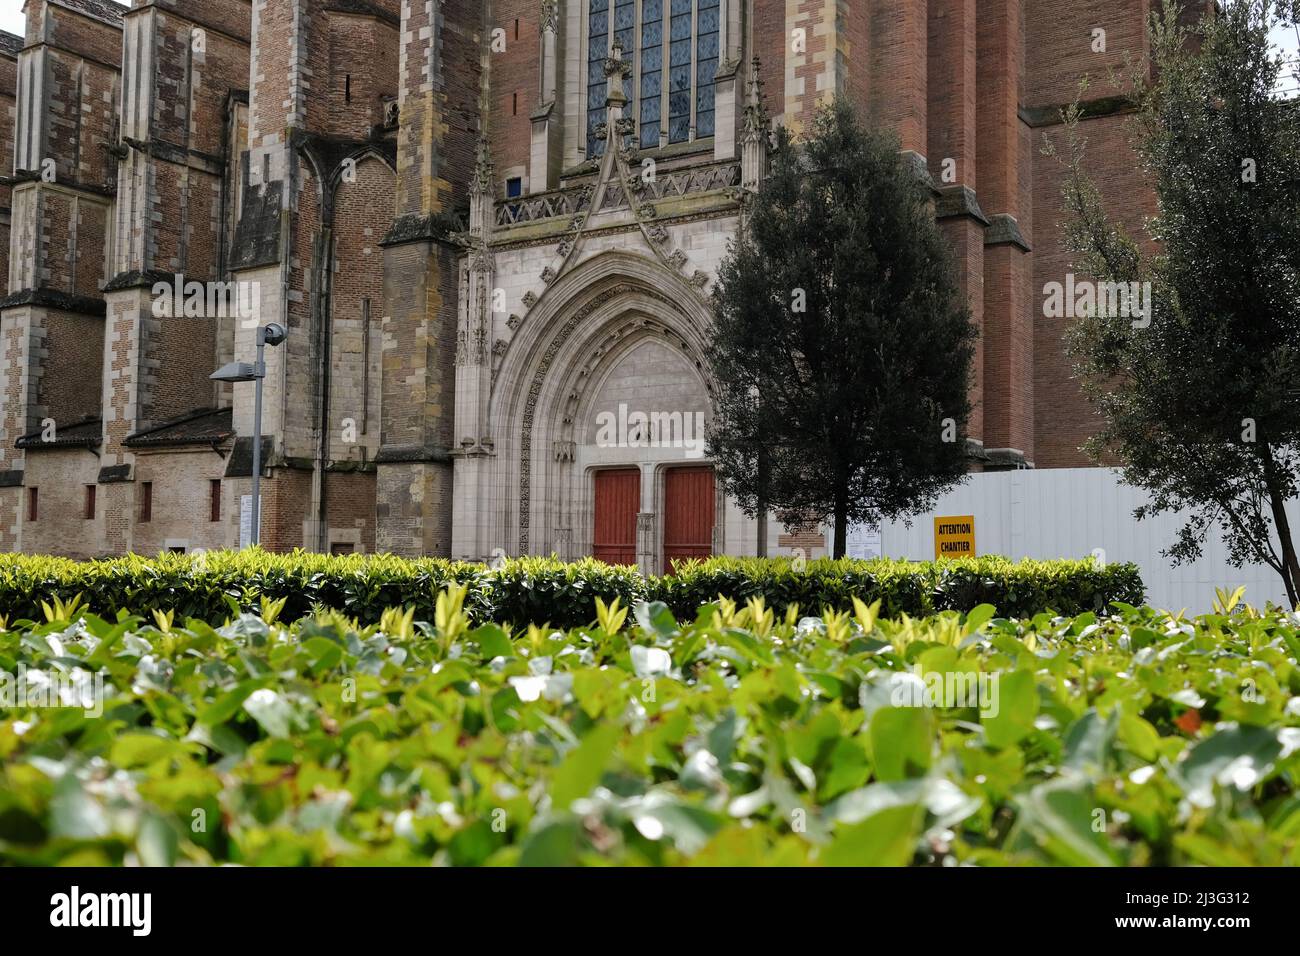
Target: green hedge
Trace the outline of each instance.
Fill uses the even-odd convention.
[[[694,615],[695,609],[722,594],[735,600],[762,595],[769,606],[781,609],[796,603],[809,614],[819,614],[824,606],[840,609],[850,608],[854,595],[869,602],[882,600],[882,613],[892,617],[904,613],[915,616],[946,610],[966,612],[983,603],[993,604],[1004,617],[1028,618],[1048,610],[1070,615],[1103,609],[1115,601],[1138,606],[1145,600],[1145,588],[1135,564],[1098,566],[1093,560],[1011,561],[1000,556],[931,562],[914,562],[891,560],[820,560],[798,567],[788,560],[715,558],[682,568],[678,576],[658,579],[651,588],[652,597],[669,605],[678,616]]]
[[[60,607],[49,622],[0,625],[0,675],[9,674],[0,721],[0,867],[24,866],[611,866],[1294,866],[1300,863],[1300,625],[1288,611],[1257,612],[1223,595],[1214,614],[1192,619],[1146,608],[1021,621],[998,618],[988,606],[916,620],[879,618],[866,609],[794,622],[734,606],[677,622],[658,604],[590,611],[600,624],[506,634],[497,624],[470,625],[449,593],[434,627],[417,626],[400,611],[365,629],[331,611],[295,622],[245,615],[235,622],[180,622],[144,612],[116,621]],[[19,690],[11,675],[23,669],[51,678]],[[53,707],[48,689],[56,678],[63,693]]]
[[[613,567],[589,560],[568,564],[551,559],[516,559],[495,570],[476,564],[428,558],[411,560],[388,556],[329,556],[304,552],[282,555],[256,551],[124,558],[82,563],[46,556],[0,555],[0,614],[11,620],[42,619],[41,602],[82,596],[97,614],[151,608],[174,611],[177,619],[219,620],[236,611],[258,608],[261,597],[286,600],[283,619],[296,620],[318,605],[336,609],[365,623],[375,623],[386,608],[414,605],[417,620],[432,620],[436,593],[450,581],[468,585],[467,608],[476,620],[577,627],[589,622],[595,596],[609,601],[618,596],[626,607],[640,600],[662,600],[681,619],[692,619],[700,606],[723,596],[740,602],[758,595],[779,611],[794,603],[810,615],[829,607],[848,610],[853,596],[882,602],[882,613],[920,615],[942,610],[967,611],[983,602],[994,605],[1002,616],[1025,618],[1049,610],[1071,615],[1104,608],[1114,601],[1140,606],[1145,590],[1135,565],[1097,566],[1093,561],[1012,561],[994,557],[935,562],[824,560],[797,566],[787,559],[715,558],[682,566],[676,576],[645,579],[633,568]]]

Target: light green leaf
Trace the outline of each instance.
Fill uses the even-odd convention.
[[[933,724],[931,714],[926,708],[914,707],[905,708],[887,707],[877,711],[871,719],[870,734],[873,762],[877,779],[884,781],[901,780],[911,776],[923,775],[931,766],[933,741]]]
[[[981,719],[988,743],[995,747],[1007,747],[1017,743],[1032,732],[1039,705],[1034,675],[1027,671],[1016,671],[1009,673],[992,675],[990,685],[993,698],[982,710]]]
[[[553,806],[557,809],[566,809],[577,799],[587,796],[600,780],[612,756],[621,732],[620,726],[612,722],[605,722],[592,729],[565,757],[553,776],[550,791]]]
[[[906,866],[914,856],[922,811],[918,805],[905,804],[881,809],[858,823],[839,830],[834,840],[821,856],[824,865],[835,867],[895,867]]]

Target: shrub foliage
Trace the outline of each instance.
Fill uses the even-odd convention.
[[[992,557],[940,562],[828,560],[797,564],[789,560],[718,558],[682,565],[675,576],[647,579],[633,569],[586,560],[569,564],[551,559],[517,559],[493,569],[479,564],[388,556],[329,556],[304,552],[282,555],[253,551],[123,558],[81,563],[58,558],[0,555],[0,613],[15,618],[39,619],[42,600],[85,598],[101,613],[157,609],[210,621],[258,608],[262,598],[285,601],[285,619],[296,619],[317,608],[330,608],[369,625],[377,622],[387,608],[414,607],[416,619],[432,620],[437,592],[452,582],[467,586],[467,609],[481,620],[574,627],[589,623],[594,598],[621,599],[625,607],[642,600],[661,601],[680,617],[692,618],[697,608],[721,596],[741,602],[760,595],[781,614],[793,603],[811,612],[848,609],[854,596],[869,603],[881,600],[883,613],[919,615],[941,610],[965,611],[986,602],[1008,617],[1030,617],[1046,609],[1068,615],[1106,608],[1114,601],[1141,605],[1145,592],[1135,565],[1098,566],[1092,561],[1011,561]]]
[[[28,687],[103,678],[100,713],[0,695],[0,864],[478,865],[483,864],[930,865],[1276,865],[1300,863],[1300,669],[1300,634],[1294,614],[1227,607],[1193,621],[1144,608],[1012,622],[983,604],[968,613],[888,620],[868,606],[811,619],[721,600],[680,624],[663,604],[593,608],[599,623],[569,631],[505,628],[466,617],[461,589],[439,596],[431,624],[394,610],[368,628],[330,611],[287,625],[277,604],[216,626],[163,613],[107,619],[58,602],[40,622],[0,622],[0,681],[23,669]]]

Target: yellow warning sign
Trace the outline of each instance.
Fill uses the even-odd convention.
[[[956,516],[934,518],[934,530],[936,559],[947,558],[971,557],[976,555],[975,532],[975,516]]]

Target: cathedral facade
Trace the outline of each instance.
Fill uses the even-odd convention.
[[[714,391],[705,357],[715,277],[765,172],[774,128],[801,133],[824,102],[847,95],[867,121],[890,128],[931,193],[979,330],[970,436],[973,471],[1079,466],[1093,423],[1060,345],[1066,320],[1044,316],[1042,289],[1066,279],[1060,161],[1041,148],[1063,140],[1060,112],[1091,75],[1083,100],[1091,166],[1118,218],[1135,229],[1155,208],[1126,141],[1124,102],[1106,75],[1144,51],[1148,0],[422,0],[26,0],[26,36],[0,36],[0,149],[14,160],[0,193],[0,550],[86,556],[235,547],[248,540],[255,388],[210,380],[226,362],[253,362],[258,328],[273,321],[288,329],[283,345],[265,350],[261,542],[274,550],[363,551],[478,559],[525,554],[592,555],[658,572],[675,558],[707,555],[825,549],[819,529],[759,531],[720,491],[703,444]]]

